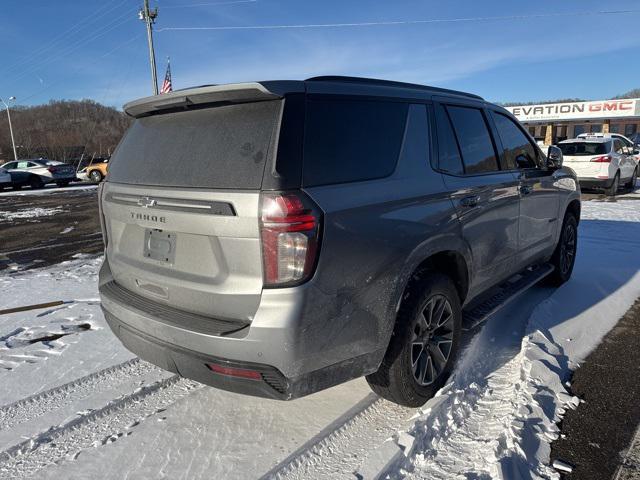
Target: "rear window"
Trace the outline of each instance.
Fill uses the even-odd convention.
[[[406,103],[370,101],[330,100],[311,100],[307,101],[305,127],[303,180],[304,186],[312,186],[369,180],[389,176],[395,169],[403,140],[408,107]]]
[[[561,150],[564,156],[584,156],[601,155],[609,153],[611,149],[611,141],[605,142],[595,142],[591,143],[581,142],[561,143],[557,145]]]
[[[278,115],[281,101],[269,101],[225,106],[156,115],[137,119],[128,131],[109,162],[109,181],[129,184],[188,187],[260,189],[271,137]]]

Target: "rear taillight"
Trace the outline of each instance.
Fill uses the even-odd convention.
[[[612,157],[608,155],[604,156],[595,157],[590,160],[591,162],[600,163],[610,163],[612,159]]]
[[[295,193],[286,193],[263,193],[261,197],[261,216],[260,221],[263,261],[264,281],[264,287],[292,286],[306,281],[313,274],[319,250],[319,238],[321,219],[320,209],[305,195],[299,192]]]
[[[262,375],[258,371],[247,369],[220,365],[211,363],[207,363],[206,366],[213,372],[222,375],[253,380],[262,380]]]

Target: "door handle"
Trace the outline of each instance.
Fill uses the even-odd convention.
[[[477,206],[480,199],[478,196],[466,196],[468,197],[464,197],[460,200],[460,204],[464,207],[473,207]]]
[[[532,188],[530,185],[521,185],[519,189],[522,195],[527,195],[531,193],[533,189]]]

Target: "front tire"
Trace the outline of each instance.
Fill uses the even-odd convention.
[[[380,396],[395,403],[409,407],[419,407],[436,394],[439,389],[443,387],[449,376],[453,367],[459,346],[462,321],[460,301],[457,290],[449,277],[438,273],[431,273],[426,275],[410,288],[397,316],[394,330],[387,351],[378,371],[366,377],[371,389]]]
[[[31,189],[40,189],[44,187],[44,183],[40,177],[34,175],[34,176],[30,177],[29,181],[29,185]]]
[[[89,177],[93,183],[99,183],[103,180],[103,176],[101,172],[98,170],[92,170],[89,175]]]
[[[548,277],[549,283],[555,286],[559,286],[568,281],[571,276],[574,267],[577,250],[578,235],[577,224],[577,219],[573,213],[567,212],[564,218],[559,240],[550,262],[555,269]]]
[[[616,195],[619,188],[619,184],[620,178],[619,172],[616,172],[612,183],[611,186],[605,189],[605,195],[608,196],[614,196]]]

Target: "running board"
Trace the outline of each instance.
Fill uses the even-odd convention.
[[[525,291],[548,275],[553,271],[554,267],[548,264],[528,268],[518,274],[511,277],[506,281],[493,289],[494,293],[481,303],[476,305],[468,311],[463,311],[462,317],[463,323],[463,331],[468,331],[475,328],[487,320],[493,315],[507,305]]]

